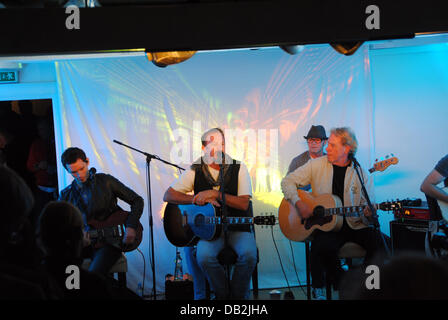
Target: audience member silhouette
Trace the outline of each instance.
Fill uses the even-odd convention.
[[[28,156],[27,165],[28,170],[34,175],[34,185],[33,192],[35,200],[35,204],[31,215],[30,220],[34,226],[36,226],[38,217],[45,205],[49,202],[57,199],[57,181],[56,156],[53,127],[51,119],[48,117],[40,117],[37,121],[37,125],[38,137],[35,138],[30,148]]]
[[[12,110],[11,102],[7,101],[3,102],[0,102],[0,130],[5,138],[5,144],[2,148],[2,156],[6,165],[17,173],[26,183],[31,189],[33,185],[33,176],[27,169],[26,164],[31,143],[35,136],[35,124],[29,120],[26,116],[20,115]],[[20,108],[31,110],[31,106],[28,106],[28,108],[22,107]]]
[[[41,268],[39,261],[38,249],[36,245],[34,232],[28,219],[28,216],[33,206],[34,200],[31,191],[21,177],[11,169],[3,165],[0,165],[0,188],[1,192],[0,203],[0,216],[1,220],[0,227],[0,283],[2,284],[0,288],[0,299],[57,299],[61,297],[62,292],[51,277]]]
[[[373,287],[375,279],[372,271],[366,272],[365,268],[351,272],[344,277],[342,287],[340,291],[340,299],[351,300],[434,300],[447,299],[448,277],[448,265],[446,261],[431,258],[419,253],[411,252],[405,252],[394,257],[388,262],[378,266],[377,288]],[[370,284],[369,288],[366,283]]]
[[[85,270],[81,268],[82,260],[82,250],[84,246],[89,240],[83,233],[83,221],[81,212],[69,202],[61,201],[50,201],[44,208],[39,219],[39,232],[38,230],[39,241],[45,253],[45,257],[43,263],[48,272],[54,276],[59,285],[64,291],[64,299],[71,300],[90,299],[109,299],[114,298],[114,294],[110,285],[102,275]],[[69,275],[79,274],[79,288],[72,288],[66,284]],[[71,271],[66,268],[69,266],[76,266],[76,272]]]

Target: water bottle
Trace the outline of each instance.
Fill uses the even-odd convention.
[[[180,252],[176,249],[176,253],[175,268],[174,277],[174,281],[179,281],[183,280],[183,273],[182,264],[182,260]]]

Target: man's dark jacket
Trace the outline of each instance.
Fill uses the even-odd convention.
[[[59,200],[67,201],[75,205],[83,214],[86,221],[93,219],[101,221],[107,219],[113,213],[121,209],[117,203],[117,197],[130,205],[130,213],[126,222],[126,227],[136,228],[143,211],[144,203],[143,198],[112,176],[108,174],[96,173],[95,169],[91,167],[89,177],[87,182],[91,191],[90,197],[87,207],[82,200],[80,192],[75,180],[67,187],[61,191]]]

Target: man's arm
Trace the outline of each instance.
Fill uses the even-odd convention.
[[[126,223],[126,227],[130,227],[136,229],[140,218],[143,212],[144,202],[143,198],[131,189],[114,177],[110,175],[107,176],[110,178],[110,185],[112,189],[113,194],[130,205],[130,213],[127,219]]]
[[[448,194],[440,188],[437,185],[443,181],[446,178],[435,169],[433,169],[426,177],[421,185],[420,190],[429,196],[433,197],[433,198],[448,202]]]
[[[209,202],[213,204],[218,207],[221,205],[216,201],[218,200],[222,201],[222,193],[216,190],[206,190],[197,194],[193,199],[194,204],[203,205]],[[233,208],[244,211],[248,209],[249,205],[250,197],[249,195],[244,195],[236,196],[225,193],[225,197],[226,205]]]
[[[282,179],[281,184],[281,188],[285,198],[293,203],[293,204],[300,200],[298,196],[297,191],[298,187],[307,185],[311,183],[311,162],[307,162],[306,164],[298,168],[292,172]]]
[[[286,200],[290,201],[296,208],[299,214],[303,218],[307,218],[311,216],[312,212],[311,208],[303,202],[300,199],[297,192],[298,187],[307,185],[311,183],[311,161],[308,161],[306,164],[289,173],[286,177],[282,179],[281,184],[282,191]]]
[[[163,198],[163,201],[175,204],[192,204],[193,202],[194,195],[183,193],[174,189],[170,186],[166,191]]]

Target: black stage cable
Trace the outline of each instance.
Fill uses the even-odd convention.
[[[299,286],[306,297],[307,295],[300,281],[297,271],[296,266],[294,253],[291,241],[289,240],[291,251],[292,256],[293,260],[293,264],[295,272],[298,282]]]
[[[281,257],[274,238],[273,230],[273,226],[271,226],[271,232],[272,238],[276,251],[278,255],[279,260],[281,268],[285,278],[290,294],[293,295],[290,285],[285,272],[283,266],[281,259]]]
[[[145,258],[142,252],[138,247],[137,250],[142,256],[144,266],[143,267],[143,277],[142,284],[141,293],[142,299],[144,296],[145,279],[146,271],[146,265]]]

